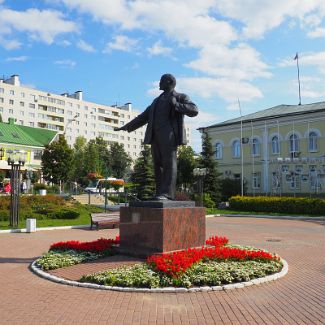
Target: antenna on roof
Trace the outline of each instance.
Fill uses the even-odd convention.
[[[294,60],[298,61],[296,62],[297,64],[297,75],[298,79],[299,95],[299,105],[301,105],[301,95],[300,80],[299,65],[299,56],[297,51],[295,58],[294,56]]]

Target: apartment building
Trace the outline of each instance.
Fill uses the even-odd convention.
[[[281,105],[206,127],[200,128],[201,132],[206,132],[211,137],[215,150],[215,158],[218,162],[219,171],[223,173],[224,178],[240,179],[246,184],[248,193],[254,195],[264,194],[269,195],[312,195],[316,194],[325,195],[325,102],[320,102],[304,105]]]
[[[84,136],[88,141],[97,137],[101,137],[109,143],[116,142],[123,144],[126,152],[134,159],[138,157],[142,147],[142,143],[144,136],[145,126],[131,133],[123,132],[115,132],[113,127],[119,127],[125,124],[138,115],[139,113],[132,110],[132,104],[128,103],[122,106],[108,106],[83,100],[83,91],[77,91],[72,94],[65,93],[60,95],[22,86],[18,75],[14,75],[6,79],[0,79],[0,111],[3,121],[8,121],[10,117],[16,119],[16,124],[21,125],[52,130],[65,135],[68,144],[72,146],[78,136]]]

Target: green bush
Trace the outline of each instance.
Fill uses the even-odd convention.
[[[215,203],[211,197],[210,194],[206,193],[204,193],[203,196],[203,206],[207,208],[215,208]],[[196,203],[197,205],[201,200],[200,194],[196,194],[194,195],[194,199]]]
[[[65,208],[52,212],[51,217],[51,218],[56,219],[75,219],[79,217],[80,213],[76,209],[72,208]]]
[[[284,197],[261,197],[263,196],[249,197],[245,196],[243,197],[239,196],[235,196],[230,198],[229,202],[230,206],[230,209],[240,211],[265,212],[281,213],[296,214],[319,215],[325,215],[325,200],[317,198],[306,198]]]

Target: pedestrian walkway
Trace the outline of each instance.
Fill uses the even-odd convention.
[[[119,229],[104,229],[97,232],[81,229],[42,231],[30,234],[22,233],[14,233],[0,234],[0,286],[1,290],[0,301],[0,324],[155,324],[324,324],[325,316],[324,300],[325,296],[325,228],[321,223],[305,221],[226,217],[207,218],[207,237],[214,235],[227,236],[231,242],[263,248],[280,254],[289,264],[289,273],[279,280],[241,289],[192,293],[136,293],[99,290],[62,285],[40,278],[29,270],[30,263],[47,250],[51,243],[68,240],[94,240],[100,237],[115,238]]]

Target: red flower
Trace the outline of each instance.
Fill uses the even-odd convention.
[[[68,250],[85,251],[96,252],[101,253],[99,252],[104,252],[110,249],[113,244],[118,244],[120,240],[120,236],[117,236],[115,240],[113,239],[109,239],[101,238],[97,240],[90,242],[68,241],[55,243],[50,246],[50,250]]]
[[[160,255],[155,255],[147,257],[147,262],[154,270],[162,272],[174,278],[178,278],[182,274],[195,263],[204,259],[224,261],[225,260],[241,261],[248,260],[277,260],[279,258],[267,252],[261,250],[257,251],[252,251],[239,248],[223,247],[229,240],[225,237],[219,237],[215,236],[208,239],[206,243],[215,246],[213,247],[191,248],[183,251],[179,251],[171,253],[164,253]]]
[[[209,245],[219,247],[217,246],[222,246],[226,245],[229,241],[229,239],[225,237],[221,237],[215,236],[214,237],[210,237],[210,238],[206,240],[206,244]]]

